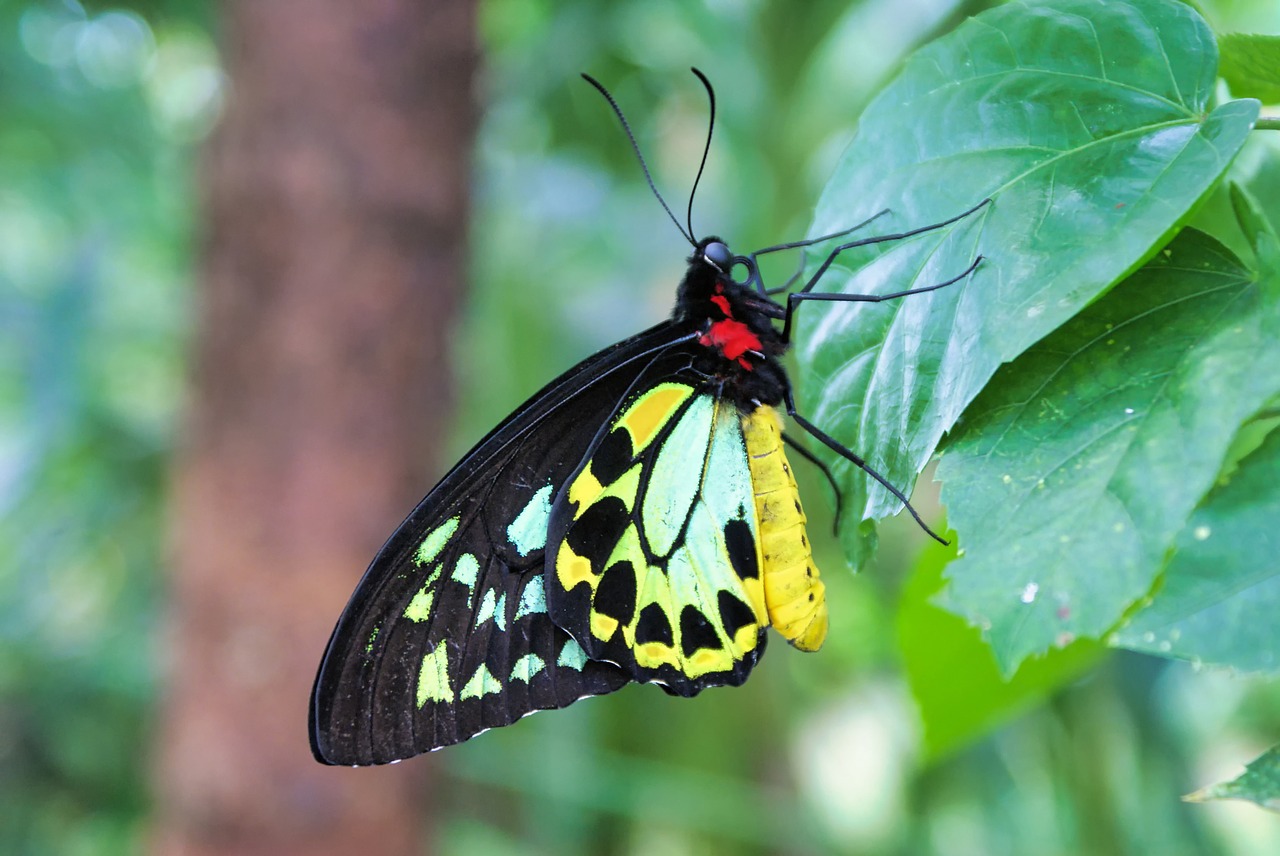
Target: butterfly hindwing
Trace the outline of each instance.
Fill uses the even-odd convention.
[[[581,697],[615,691],[631,679],[622,669],[588,657],[582,646],[550,619],[544,573],[548,523],[555,495],[632,389],[679,371],[688,361],[673,347],[676,337],[668,325],[661,325],[590,358],[544,388],[471,451],[413,511],[375,557],[333,632],[312,693],[311,726],[312,750],[319,760],[336,764],[383,763],[462,741],[485,729],[506,725],[533,711],[564,706]]]
[[[551,515],[547,578],[548,604],[553,621],[577,639],[591,658],[615,663],[634,680],[658,682],[675,695],[692,695],[708,686],[742,683],[762,653],[769,621],[763,591],[756,508],[741,415],[734,404],[679,378],[635,390],[558,494]]]

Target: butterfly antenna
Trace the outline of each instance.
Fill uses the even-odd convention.
[[[707,77],[697,67],[692,67],[691,71],[702,83],[707,92],[709,100],[709,117],[707,137],[699,168],[689,196],[687,215],[688,233],[691,237],[694,233],[692,223],[692,211],[694,199],[707,162],[711,145],[715,121],[715,96],[713,88]]]
[[[657,189],[642,153],[626,118],[616,101],[603,85],[588,74],[583,73],[582,77],[602,94],[619,120],[630,142],[637,157],[645,177],[653,193],[679,231],[692,245],[696,246],[696,241],[693,237],[691,230],[687,232],[675,216]]]

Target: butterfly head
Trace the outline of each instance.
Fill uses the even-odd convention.
[[[735,260],[733,255],[727,245],[718,239],[709,238],[699,244],[699,253],[704,261],[724,274],[728,274]]]

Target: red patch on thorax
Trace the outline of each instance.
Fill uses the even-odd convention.
[[[761,352],[763,346],[759,339],[746,324],[733,318],[729,300],[723,295],[721,286],[717,283],[716,292],[710,299],[725,315],[725,319],[713,322],[708,329],[700,338],[700,344],[718,349],[728,360],[735,360],[745,369],[750,370],[754,367],[742,356],[749,351]]]
[[[701,343],[722,353],[731,360],[736,360],[748,351],[760,351],[760,340],[742,321],[728,320],[714,322],[700,340]]]
[[[737,360],[746,369],[752,368],[747,361],[740,358],[749,351],[762,351],[762,344],[757,336],[742,322],[731,318],[713,323],[700,339],[700,343],[705,346],[717,348],[729,360]]]

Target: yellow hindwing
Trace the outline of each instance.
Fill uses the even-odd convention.
[[[668,381],[641,393],[621,410],[601,448],[568,484],[566,494],[574,516],[555,553],[552,600],[572,598],[586,609],[566,608],[556,616],[592,657],[616,662],[642,679],[662,680],[671,688],[741,681],[755,662],[761,629],[768,625],[756,532],[753,482],[740,415],[732,403],[698,391],[688,384]]]

